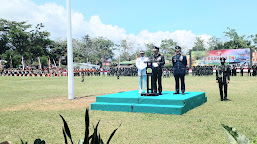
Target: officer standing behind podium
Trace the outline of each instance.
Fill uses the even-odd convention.
[[[154,47],[154,53],[150,58],[150,59],[153,63],[152,66],[153,64],[153,68],[152,83],[151,81],[153,88],[153,92],[156,93],[157,93],[157,79],[158,81],[158,89],[159,95],[162,95],[162,84],[161,80],[162,76],[162,68],[165,63],[165,60],[163,55],[161,54],[159,54],[159,49],[158,47]]]
[[[141,50],[140,52],[140,56],[141,57],[137,58],[136,63],[136,67],[138,68],[139,84],[139,92],[137,92],[141,94],[143,90],[143,80],[144,82],[145,87],[147,90],[147,79],[146,70],[147,64],[145,63],[149,60],[147,59],[149,58],[145,57],[145,52]]]
[[[181,52],[181,47],[179,46],[177,46],[175,47],[176,53],[172,58],[173,68],[175,80],[175,93],[173,94],[179,94],[179,79],[181,79],[181,90],[183,95],[184,95],[185,89],[185,84],[184,79],[186,71],[187,61],[186,56],[182,55]]]
[[[219,88],[221,101],[225,100],[224,101],[228,100],[227,97],[227,84],[229,83],[230,79],[229,71],[230,71],[228,66],[225,66],[225,62],[226,58],[222,57],[224,58],[220,58],[221,64],[221,66],[218,66],[218,67],[216,71],[216,83],[219,83]],[[224,88],[224,95],[225,95],[223,99],[223,86]]]

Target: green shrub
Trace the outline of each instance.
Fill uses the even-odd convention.
[[[89,111],[87,107],[85,114],[85,130],[84,139],[80,139],[78,143],[81,144],[90,144],[88,143],[95,144],[104,144],[104,143],[100,135],[100,132],[98,136],[98,126],[100,122],[100,119],[98,122],[95,128],[93,125],[94,131],[93,133],[90,137],[89,134],[89,115],[88,111]],[[62,129],[65,142],[65,144],[68,144],[67,136],[68,136],[72,144],[73,144],[73,142],[70,130],[67,123],[64,118],[60,115],[60,116],[62,119],[64,124],[64,128]],[[107,142],[107,144],[109,144],[110,141],[119,127],[122,125],[120,123],[120,126],[113,131],[109,138]],[[91,139],[91,143],[90,141]]]
[[[40,139],[36,139],[34,142],[34,144],[45,144],[45,141]],[[21,144],[29,144],[27,142],[23,142],[23,141],[24,140],[20,139],[21,140]]]

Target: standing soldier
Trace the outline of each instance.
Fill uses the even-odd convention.
[[[85,72],[83,68],[82,67],[81,74],[82,78],[81,82],[85,82],[84,81]]]
[[[237,75],[236,67],[237,66],[233,65],[232,75],[235,76]]]
[[[158,81],[158,89],[159,95],[162,95],[162,85],[161,81],[162,75],[162,68],[165,63],[165,60],[163,55],[161,54],[159,54],[159,49],[158,47],[154,47],[154,53],[150,58],[150,59],[153,63],[153,71],[152,80],[153,92],[156,93],[157,93],[157,79]]]
[[[253,72],[252,76],[256,76],[257,69],[256,65],[254,65],[252,66]]]
[[[225,63],[226,58],[222,57],[224,58],[220,58],[221,64],[221,66],[218,66],[217,70],[216,71],[216,83],[219,83],[219,88],[221,101],[225,100],[224,101],[228,100],[227,97],[227,84],[229,83],[230,79],[229,71],[229,67],[228,67],[224,65]],[[224,95],[225,95],[223,99],[223,86],[224,88]]]
[[[179,46],[177,46],[175,47],[176,53],[172,58],[173,68],[175,80],[175,90],[176,90],[174,94],[179,94],[179,78],[181,81],[181,90],[183,95],[184,95],[185,89],[184,77],[185,77],[187,61],[186,56],[182,55],[181,52],[181,47]]]
[[[251,67],[249,63],[248,66],[248,76],[251,76]]]
[[[145,57],[145,52],[141,50],[140,52],[140,56],[141,57],[137,58],[136,62],[136,66],[138,69],[139,85],[139,92],[137,92],[141,94],[143,91],[143,80],[144,82],[145,87],[147,90],[147,79],[146,70],[147,64],[145,63],[149,60],[147,59],[149,58]]]
[[[240,66],[241,76],[243,76],[243,66],[242,65]]]

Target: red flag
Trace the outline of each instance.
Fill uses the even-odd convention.
[[[40,59],[38,56],[38,63],[39,69],[42,69]]]
[[[49,57],[49,69],[51,69],[51,62]]]
[[[118,68],[120,68],[120,57],[118,55]]]
[[[22,67],[23,71],[25,68],[24,59],[22,55]]]
[[[55,68],[56,66],[56,64],[54,58],[53,60]]]

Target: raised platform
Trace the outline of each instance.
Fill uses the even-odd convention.
[[[138,90],[134,90],[134,91],[123,92],[105,95],[96,97],[96,103],[92,103],[91,106],[91,110],[115,111],[132,112],[150,113],[169,114],[175,114],[179,115],[183,114],[192,109],[198,106],[199,106],[207,101],[207,97],[205,96],[205,92],[185,92],[185,95],[179,94],[173,95],[174,91],[163,91],[163,95],[157,96],[142,96],[138,94]]]

